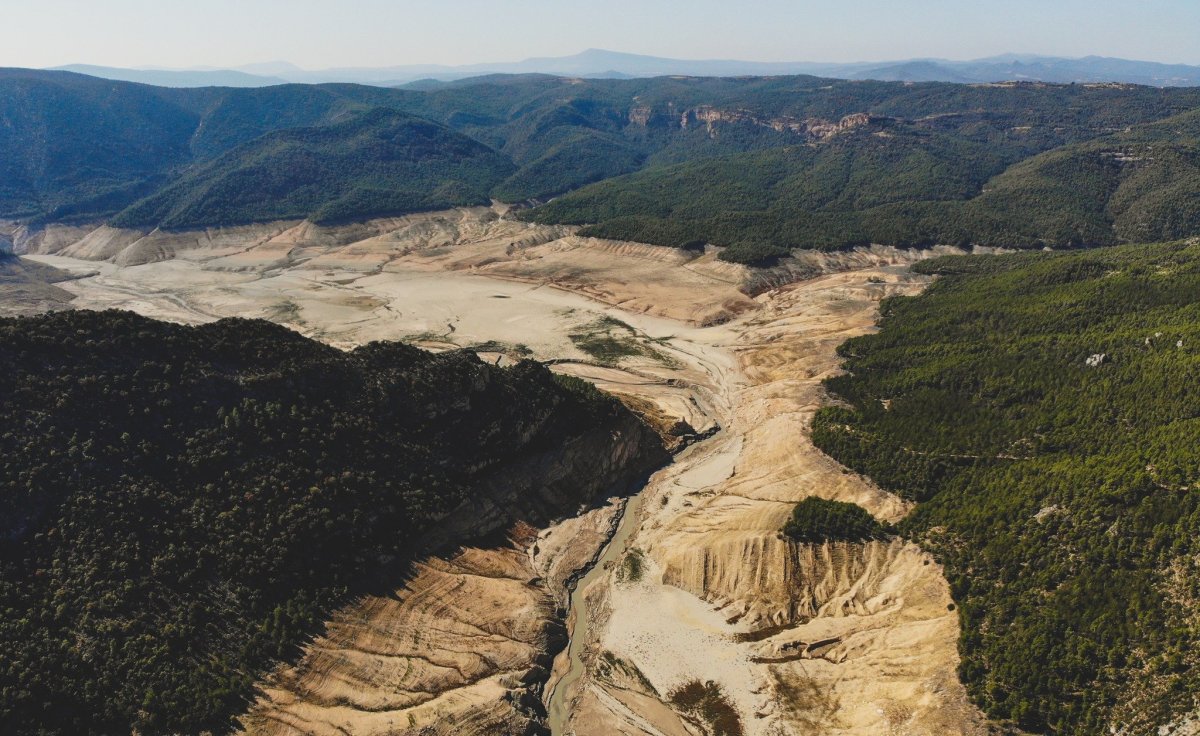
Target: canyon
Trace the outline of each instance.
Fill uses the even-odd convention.
[[[835,348],[847,338],[872,330],[881,298],[919,292],[928,281],[906,267],[945,248],[918,252],[871,246],[835,254],[806,252],[765,271],[727,263],[706,252],[580,237],[574,228],[517,223],[500,207],[452,210],[331,227],[289,222],[179,233],[74,227],[8,231],[15,253],[73,276],[57,284],[76,309],[121,308],[176,322],[205,322],[229,315],[267,318],[339,347],[397,338],[434,350],[469,348],[498,363],[532,357],[617,395],[659,429],[678,453],[633,497],[608,499],[541,529],[522,524],[428,558],[392,593],[367,596],[339,610],[299,659],[261,683],[261,695],[240,722],[252,734],[518,733],[678,735],[715,732],[713,724],[678,696],[692,682],[711,687],[747,734],[978,734],[987,728],[956,677],[958,621],[940,566],[917,546],[904,540],[800,545],[779,534],[795,503],[810,495],[859,504],[882,521],[897,521],[910,506],[815,450],[806,434],[813,412],[828,400],[820,381],[840,370]]]

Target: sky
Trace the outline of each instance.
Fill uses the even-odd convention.
[[[0,15],[6,32],[0,46],[0,66],[46,67],[72,63],[159,68],[218,67],[286,60],[306,68],[513,61],[535,56],[560,56],[595,48],[688,59],[729,59],[771,61],[870,61],[925,57],[968,59],[1008,52],[1071,56],[1098,55],[1200,65],[1200,0],[705,0],[0,0]]]

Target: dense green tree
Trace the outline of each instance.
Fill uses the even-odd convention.
[[[1200,623],[1195,610],[1200,582],[1200,393],[1200,243],[1118,247],[1079,253],[941,258],[916,267],[940,276],[921,297],[885,300],[878,333],[849,340],[840,349],[849,372],[827,383],[849,406],[823,409],[814,420],[813,440],[834,458],[919,504],[899,528],[942,560],[961,616],[961,675],[972,697],[991,715],[1037,733],[1090,735],[1125,728],[1128,734],[1146,734],[1195,707],[1193,696],[1200,688]]]
[[[828,500],[817,497],[808,497],[796,505],[790,518],[783,528],[784,534],[801,543],[814,544],[832,541],[852,541],[859,542],[882,538],[887,535],[884,527],[867,511],[857,504]]]
[[[973,140],[962,131],[933,132],[928,121],[875,120],[823,143],[730,154],[655,167],[583,188],[524,215],[532,220],[585,225],[582,234],[675,246],[694,238],[726,246],[729,260],[763,266],[771,261],[743,256],[748,240],[764,248],[837,249],[872,243],[921,247],[937,244],[998,246],[1023,248],[1064,247],[1179,238],[1200,233],[1200,112],[1191,112],[1032,156],[1024,141],[1008,139]]]
[[[507,159],[483,145],[435,123],[392,110],[374,109],[337,124],[272,132],[236,148],[192,170],[162,190],[119,213],[111,222],[122,227],[196,228],[214,224],[230,225],[281,219],[308,219],[322,224],[466,205],[488,205],[490,188],[511,173],[513,166]]]
[[[0,705],[5,734],[224,733],[252,695],[254,682],[278,661],[293,657],[331,611],[356,591],[396,588],[413,556],[428,551],[427,534],[469,515],[475,529],[488,502],[503,504],[506,513],[535,522],[577,508],[610,483],[630,483],[663,457],[652,435],[612,399],[574,381],[560,382],[536,362],[499,369],[462,350],[435,355],[398,343],[373,343],[345,353],[263,321],[225,320],[195,328],[166,324],[122,312],[80,312],[0,321]],[[605,468],[596,449],[614,441],[614,433],[644,448],[625,467]],[[553,475],[572,449],[586,456],[567,483]]]
[[[724,246],[757,240],[778,247],[831,248],[873,241],[897,244],[980,242],[1019,245],[1093,243],[1194,233],[1197,195],[1193,133],[1174,116],[1200,107],[1200,90],[1082,85],[969,85],[830,80],[807,77],[580,80],[537,75],[495,76],[397,90],[346,84],[276,86],[254,89],[166,89],[51,71],[0,69],[0,187],[0,216],[42,223],[112,218],[125,225],[197,227],[307,216],[330,222],[497,199],[518,203],[573,192],[528,215],[544,221],[586,224],[590,234],[674,245],[701,240]],[[365,139],[353,121],[387,110],[422,118],[378,127]],[[487,149],[464,149],[465,138]]]

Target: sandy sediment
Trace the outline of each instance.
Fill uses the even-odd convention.
[[[498,549],[468,548],[447,559],[431,558],[420,564],[408,584],[392,596],[369,596],[342,610],[328,625],[327,633],[307,648],[304,658],[295,666],[278,671],[264,686],[261,698],[242,721],[247,734],[385,734],[432,727],[431,733],[451,733],[450,723],[469,732],[522,732],[537,716],[519,703],[523,685],[543,679],[549,660],[544,652],[565,635],[554,617],[555,603],[544,587],[537,585],[525,549],[514,547]]]
[[[165,319],[194,322],[235,315],[266,317],[342,347],[401,337],[432,347],[476,346],[499,359],[532,356],[632,399],[664,426],[678,420],[703,440],[650,480],[629,546],[644,559],[640,579],[619,578],[623,565],[615,565],[585,591],[590,628],[583,675],[571,689],[571,733],[695,734],[698,723],[669,704],[669,693],[688,680],[712,680],[722,688],[748,734],[945,734],[982,732],[982,722],[956,679],[958,624],[940,568],[917,547],[904,541],[800,546],[778,535],[794,503],[811,495],[858,503],[882,520],[897,520],[909,506],[819,453],[807,438],[811,416],[826,400],[819,381],[838,370],[837,344],[873,328],[879,298],[924,287],[906,268],[917,254],[884,248],[804,256],[770,272],[754,274],[705,254],[576,237],[570,229],[525,225],[479,207],[333,228],[287,222],[183,235],[96,231],[26,236],[23,247],[41,262],[92,276],[61,284],[82,308],[122,307]],[[610,507],[529,538],[522,548],[461,550],[456,557],[427,561],[404,591],[353,606],[339,616],[297,667],[264,684],[264,698],[247,721],[253,731],[277,733],[384,733],[428,726],[430,733],[497,733],[520,725],[539,709],[519,695],[533,667],[548,668],[566,583],[594,556],[616,517]],[[581,349],[578,338],[601,328],[642,350],[606,360]],[[468,648],[466,631],[483,621],[488,629]]]
[[[373,275],[449,271],[468,272],[574,292],[629,312],[653,314],[696,324],[714,324],[753,309],[755,303],[740,290],[748,270],[716,260],[714,252],[700,255],[671,248],[577,237],[571,227],[530,225],[505,218],[491,208],[466,208],[337,226],[319,226],[306,222],[282,222],[178,232],[123,230],[101,225],[93,229],[53,226],[34,232],[22,231],[14,235],[17,253],[106,262],[125,267],[146,266],[177,260],[197,263],[210,272],[252,273],[269,280],[274,272],[295,272],[292,279],[342,284],[350,290],[371,289],[357,280]]]
[[[623,728],[645,733],[670,732],[672,722],[613,699],[626,689],[660,701],[688,680],[713,681],[721,687],[748,734],[924,734],[983,733],[985,725],[956,679],[958,622],[941,569],[915,545],[901,541],[852,544],[799,545],[778,534],[794,503],[810,495],[857,503],[885,521],[904,515],[908,505],[819,454],[808,439],[809,420],[824,400],[819,380],[839,370],[834,348],[850,336],[872,329],[877,301],[887,294],[916,292],[924,283],[903,268],[875,261],[853,271],[822,276],[762,295],[760,311],[731,324],[704,349],[735,354],[740,381],[721,376],[729,407],[721,433],[695,450],[694,456],[659,473],[648,487],[641,526],[630,544],[647,558],[643,580],[629,584],[609,575],[592,595],[595,638],[588,674],[574,692],[575,716],[563,731],[580,735],[610,733]],[[598,675],[606,651],[635,668],[646,678],[644,684],[615,685]]]

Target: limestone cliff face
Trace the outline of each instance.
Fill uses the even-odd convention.
[[[768,118],[759,116],[752,111],[743,109],[720,109],[705,105],[686,110],[679,117],[678,124],[681,129],[703,125],[710,136],[716,134],[718,124],[745,124],[769,128],[780,133],[790,133],[810,142],[825,140],[857,128],[873,124],[887,124],[891,119],[860,113],[854,113],[835,121],[818,118],[798,118],[787,116]],[[643,116],[649,118],[648,112]]]
[[[278,735],[415,734],[529,734],[543,732],[540,695],[554,654],[567,643],[559,602],[563,595],[542,580],[528,551],[536,539],[536,526],[577,511],[581,503],[626,490],[667,459],[658,436],[626,410],[562,447],[550,447],[494,469],[481,491],[426,538],[431,549],[506,531],[506,540],[429,557],[418,563],[407,581],[388,595],[369,595],[341,609],[295,665],[281,668],[263,684],[261,697],[241,720],[245,733]],[[591,555],[579,555],[580,565]]]
[[[630,109],[628,118],[630,123],[642,127],[646,127],[650,122],[653,111],[651,107],[645,106],[635,106]]]
[[[675,128],[685,130],[701,125],[710,136],[716,135],[719,126],[723,124],[745,124],[772,129],[776,132],[792,134],[807,142],[822,141],[858,128],[870,125],[885,126],[892,122],[891,118],[863,113],[853,113],[836,120],[830,120],[814,117],[801,118],[790,116],[766,117],[746,108],[721,108],[710,105],[703,105],[682,109],[671,103],[657,109],[647,105],[633,105],[628,112],[628,124],[640,127],[654,127]]]

